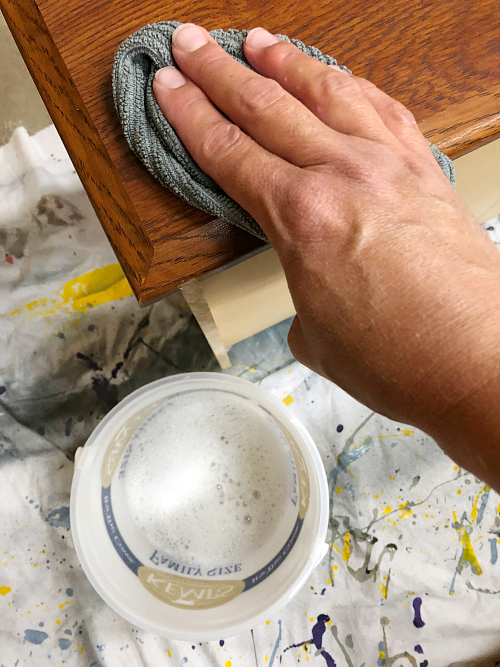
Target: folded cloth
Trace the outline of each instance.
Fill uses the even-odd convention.
[[[244,229],[263,240],[268,240],[257,222],[219,187],[215,182],[198,167],[161,111],[154,95],[152,86],[156,70],[166,66],[176,66],[172,53],[172,35],[179,22],[167,21],[145,26],[130,36],[120,45],[115,55],[113,70],[113,90],[115,105],[122,124],[125,136],[131,149],[160,183],[188,203],[199,209]],[[243,43],[249,31],[232,29],[225,31],[219,29],[209,32],[216,42],[238,62],[252,70],[243,52]],[[307,46],[298,40],[279,35],[282,40],[293,43],[303,52],[328,65],[337,65],[337,60],[312,46]],[[440,152],[434,144],[429,144],[436,160],[451,183],[455,185],[455,172],[451,160]],[[342,70],[350,72],[346,67],[341,66]]]

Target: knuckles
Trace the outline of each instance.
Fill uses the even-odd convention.
[[[266,111],[272,107],[287,94],[277,81],[256,75],[248,77],[242,84],[239,94],[239,102],[241,107],[248,113],[261,113]]]
[[[362,92],[361,87],[356,77],[350,76],[342,72],[338,72],[331,68],[327,68],[329,69],[317,76],[316,80],[312,85],[313,93],[318,100],[323,100],[340,94],[344,97],[354,97],[359,96]]]
[[[215,155],[220,159],[227,155],[231,151],[236,149],[241,145],[243,134],[239,127],[225,120],[220,120],[210,129],[207,135],[203,140],[200,147],[202,155],[205,160],[213,161]]]

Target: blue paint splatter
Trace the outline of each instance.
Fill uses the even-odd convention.
[[[100,644],[102,645],[97,645],[97,647],[100,652],[104,651],[105,645],[106,644]]]
[[[73,589],[71,588],[67,588],[66,590],[66,594],[68,597],[72,597],[73,595]]]
[[[37,645],[42,644],[48,636],[48,634],[42,631],[28,629],[24,631],[25,635],[24,639],[30,643]]]
[[[281,620],[278,620],[279,630],[278,636],[272,653],[270,658],[269,667],[272,667],[281,641],[282,635],[281,624]]]
[[[4,386],[0,386],[0,395],[1,395],[6,392],[6,387]]]
[[[326,588],[323,588],[320,594],[322,596],[325,594]]]
[[[42,622],[40,622],[39,625],[39,627],[44,627],[44,623]]]
[[[481,503],[477,514],[477,518],[476,521],[477,525],[480,525],[481,521],[482,521],[485,509],[489,498],[490,493],[490,489],[489,491],[484,492],[481,499]]]
[[[69,506],[61,506],[60,508],[54,509],[50,511],[46,518],[46,520],[51,526],[56,527],[61,527],[70,530],[70,521]]]
[[[346,481],[344,484],[344,486],[345,490],[350,491],[352,498],[353,501],[355,501],[355,491],[353,486],[350,482]]]
[[[59,648],[62,650],[67,650],[71,645],[72,641],[65,638],[61,638],[58,640]]]
[[[225,640],[220,640],[219,643],[220,647],[223,647],[225,642],[223,641]]]
[[[421,617],[421,610],[422,600],[419,596],[413,599],[412,605],[414,610],[414,616],[413,623],[416,628],[420,628],[424,627],[425,623]]]
[[[338,475],[345,470],[354,462],[369,452],[374,445],[374,442],[372,436],[366,436],[362,445],[351,451],[347,450],[341,452],[338,457],[337,462],[337,466],[328,474],[328,481],[335,485]]]
[[[187,657],[183,657],[182,660],[183,663],[187,663],[188,659]]]
[[[449,593],[451,596],[454,592],[455,583],[458,572],[458,570],[456,567],[450,586]]]
[[[383,667],[385,664],[385,658],[380,657],[380,654],[384,652],[384,643],[383,641],[379,641],[378,646],[379,656],[377,662],[378,667]]]
[[[497,563],[498,557],[497,539],[496,537],[489,540],[490,544],[490,552],[491,550],[490,563],[493,565]]]
[[[429,664],[427,660],[424,660],[421,664],[420,662],[420,667],[428,667],[428,663]]]
[[[66,629],[65,631],[64,629],[64,634],[71,635],[72,635],[72,631],[70,629]]]
[[[336,429],[338,433],[341,433],[343,431],[344,427],[342,424],[338,424]]]
[[[423,654],[423,650],[421,646],[422,645],[416,645],[414,648],[415,652],[420,653],[418,654]]]

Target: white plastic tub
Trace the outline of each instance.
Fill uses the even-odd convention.
[[[255,626],[286,605],[300,589],[327,552],[328,486],[321,458],[308,432],[283,404],[266,391],[246,381],[226,375],[210,373],[176,375],[144,386],[127,397],[104,418],[77,456],[71,494],[71,524],[76,550],[86,575],[100,596],[119,614],[137,626],[173,639],[204,641],[229,637]]]

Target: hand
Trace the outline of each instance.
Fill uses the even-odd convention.
[[[500,488],[499,439],[495,403],[500,387],[500,255],[487,236],[472,218],[435,161],[410,111],[367,81],[316,61],[260,28],[246,36],[245,55],[258,74],[237,63],[202,29],[186,23],[174,32],[173,53],[181,71],[169,67],[159,71],[153,87],[161,109],[199,166],[259,222],[280,257],[297,313],[289,334],[290,348],[299,361],[333,381],[369,407],[396,420],[412,424],[429,432],[456,461]]]

